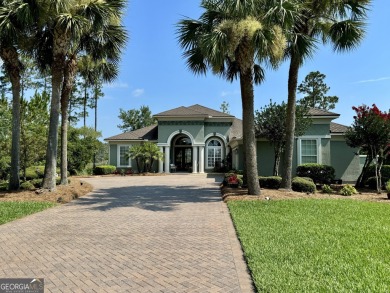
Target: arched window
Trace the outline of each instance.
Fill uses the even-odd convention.
[[[207,144],[207,168],[213,168],[217,166],[219,168],[222,163],[222,156],[223,150],[221,141],[216,139],[211,139]]]

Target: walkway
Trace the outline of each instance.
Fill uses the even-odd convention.
[[[225,204],[221,202],[218,189],[218,180],[202,175],[168,175],[170,176],[90,178],[85,180],[96,186],[94,192],[76,201],[0,226],[0,278],[36,277],[45,278],[45,292],[237,292],[253,292],[250,279],[234,229]]]

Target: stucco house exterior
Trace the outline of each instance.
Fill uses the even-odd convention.
[[[155,165],[155,172],[186,172],[199,173],[212,172],[215,166],[220,164],[229,155],[233,169],[243,169],[242,121],[231,115],[199,105],[193,105],[188,107],[183,106],[153,115],[159,123],[135,131],[122,133],[105,139],[109,144],[109,163],[120,168],[135,168],[135,162],[126,158],[126,153],[130,146],[148,141],[156,143],[164,154],[164,160]],[[336,178],[341,179],[345,182],[354,182],[360,173],[361,166],[359,158],[356,154],[356,150],[347,146],[344,135],[347,127],[333,122],[340,115],[332,112],[317,109],[310,109],[309,113],[312,119],[312,124],[305,134],[295,139],[293,170],[300,164],[312,162],[330,165],[336,169]],[[259,175],[266,176],[272,175],[274,156],[273,147],[265,138],[257,137],[257,150]]]

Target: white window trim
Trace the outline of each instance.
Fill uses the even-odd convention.
[[[321,153],[322,155],[321,144],[321,137],[315,136],[305,136],[303,137],[299,137],[297,143],[297,164],[300,165],[302,164],[302,140],[316,140],[317,154],[317,162],[315,163],[321,164],[322,162],[322,158]]]
[[[131,162],[131,160],[130,157],[128,161],[128,165],[120,165],[120,151],[121,147],[127,147],[129,148],[133,145],[127,144],[118,144],[117,151],[117,167],[130,168],[132,167]]]
[[[209,158],[208,151],[208,145],[210,141],[215,140],[219,141],[221,144],[221,162],[224,158],[225,154],[224,155],[225,149],[225,145],[223,141],[223,140],[218,137],[211,137],[206,141],[205,146],[205,154],[206,152],[205,161],[205,169],[206,169],[210,170],[214,168],[214,165],[213,167],[209,167],[208,164],[208,156]]]

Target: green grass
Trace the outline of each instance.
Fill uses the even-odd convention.
[[[256,287],[259,292],[390,292],[390,205],[382,203],[374,203],[351,200],[289,200],[285,201],[231,201],[228,205],[246,256],[249,267]]]
[[[46,202],[0,202],[0,225],[23,217],[49,208],[54,206],[57,204]]]

